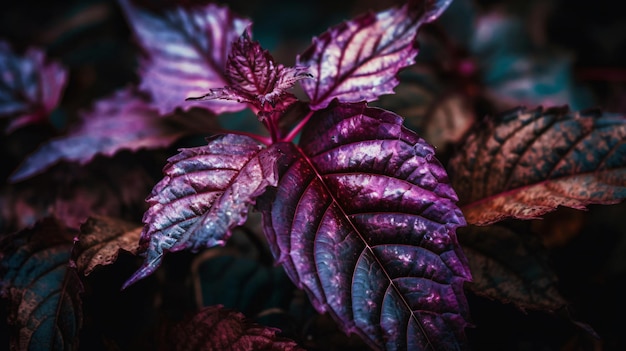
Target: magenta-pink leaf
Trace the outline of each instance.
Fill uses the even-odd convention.
[[[297,286],[305,290],[318,311],[330,313],[347,333],[356,333],[374,348],[392,350],[456,350],[463,347],[468,306],[463,293],[463,283],[471,278],[468,266],[455,234],[456,228],[466,223],[456,203],[457,197],[448,181],[446,172],[434,155],[434,149],[415,134],[402,126],[402,118],[390,112],[360,104],[332,104],[328,109],[316,112],[304,130],[299,147],[284,148],[290,159],[280,163],[281,175],[276,191],[268,191],[259,203],[263,213],[265,231],[273,253]]]
[[[250,321],[241,313],[230,310],[218,305],[203,308],[191,317],[175,325],[164,338],[165,348],[169,350],[194,350],[217,351],[229,350],[246,351],[252,350],[273,351],[300,351],[304,350],[293,341],[279,336],[280,330],[259,325]]]
[[[312,77],[306,67],[285,67],[281,64],[277,64],[269,52],[261,47],[259,43],[251,40],[248,29],[238,40],[234,42],[227,63],[226,74],[232,85],[222,88],[212,89],[206,94],[200,97],[187,99],[191,100],[232,100],[249,103],[259,110],[267,109],[266,103],[274,107],[283,99],[286,98],[287,91],[299,80]]]
[[[394,8],[376,14],[368,13],[331,28],[320,36],[313,39],[313,43],[297,60],[298,65],[308,66],[315,79],[303,80],[301,84],[311,101],[311,109],[316,110],[324,108],[336,97],[342,102],[374,101],[381,95],[393,93],[393,89],[398,83],[397,74],[401,69],[414,63],[414,59],[417,54],[416,39],[418,29],[423,23],[434,21],[449,4],[451,0],[425,0],[423,1],[412,1],[400,8]]]
[[[82,124],[78,127],[64,136],[45,143],[29,156],[11,176],[11,181],[20,181],[39,173],[58,162],[63,161],[70,161],[85,164],[89,162],[98,154],[110,156],[121,150],[129,150],[134,151],[144,148],[156,148],[168,146],[183,135],[190,132],[182,129],[174,128],[158,116],[158,112],[152,108],[146,100],[138,95],[132,88],[126,88],[96,103],[92,111],[82,114]]]
[[[170,159],[164,170],[165,176],[153,189],[152,193],[147,200],[150,206],[143,219],[145,225],[140,241],[146,257],[144,265],[125,283],[125,287],[152,273],[160,264],[165,253],[189,249],[195,251],[201,248],[223,245],[230,236],[233,228],[244,223],[247,217],[248,208],[267,187],[277,183],[276,163],[281,155],[280,145],[264,148],[253,139],[246,136],[227,134],[211,138],[206,146],[182,149],[180,153]]]
[[[7,42],[0,41],[0,117],[9,117],[13,119],[7,127],[7,133],[25,125],[40,122],[47,119],[48,115],[58,104],[67,80],[67,71],[59,64],[55,62],[48,62],[43,51],[33,48],[26,51],[24,55],[20,56],[13,52]]]
[[[487,225],[509,217],[521,219],[534,219],[561,206],[583,209],[590,204],[613,204],[626,199],[626,118],[620,115],[605,114],[599,111],[573,112],[566,107],[560,108],[528,110],[521,108],[503,113],[470,134],[460,152],[451,159],[449,169],[454,188],[458,191],[463,211],[469,224]]]
[[[226,61],[232,44],[244,31],[251,21],[234,16],[228,8],[213,4],[189,8],[178,7],[161,14],[156,14],[132,5],[129,0],[119,0],[139,42],[148,55],[148,59],[142,64],[140,89],[150,93],[154,104],[162,114],[172,113],[178,106],[185,110],[195,106],[208,109],[215,113],[238,111],[246,106],[232,101],[214,100],[209,102],[185,101],[186,98],[200,96],[215,88],[221,88],[230,84],[225,74]]]

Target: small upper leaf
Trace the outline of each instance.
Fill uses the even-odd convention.
[[[85,164],[89,162],[98,154],[110,156],[121,150],[126,149],[133,151],[143,148],[156,148],[168,146],[183,135],[185,131],[174,128],[161,119],[156,111],[141,97],[136,94],[130,87],[119,91],[109,97],[97,102],[93,110],[82,115],[82,124],[65,136],[50,141],[44,144],[26,159],[18,169],[11,175],[11,181],[20,181],[39,173],[60,161],[71,161]]]
[[[141,235],[142,250],[146,251],[146,259],[143,266],[126,282],[125,287],[152,273],[160,264],[165,253],[188,249],[193,250],[225,244],[235,226],[243,224],[247,217],[248,208],[268,185],[276,185],[277,177],[275,170],[280,151],[277,147],[263,148],[251,137],[228,134],[211,138],[206,146],[184,149],[177,155],[171,158],[164,170],[165,176],[153,189],[148,201],[150,207],[144,216],[145,226]]]
[[[249,321],[243,314],[218,306],[203,307],[198,313],[174,326],[168,334],[165,340],[167,349],[176,350],[196,350],[219,351],[225,350],[242,351],[256,350],[263,351],[297,351],[304,350],[293,341],[276,335],[281,331],[275,328],[265,327]]]
[[[333,104],[329,109],[318,111],[306,127],[300,141],[301,148],[292,147],[283,151],[290,156],[290,161],[279,163],[283,171],[273,197],[270,192],[258,203],[262,206],[265,231],[273,253],[297,286],[305,290],[319,312],[329,312],[347,333],[356,333],[374,348],[391,350],[462,349],[468,308],[463,292],[463,283],[471,278],[468,266],[455,235],[455,228],[466,223],[456,203],[457,198],[447,179],[446,172],[434,156],[434,149],[415,134],[402,126],[402,119],[393,113],[361,104]]]
[[[33,228],[4,237],[0,242],[0,296],[8,299],[9,305],[8,323],[11,329],[11,350],[72,350],[77,348],[79,331],[82,325],[82,305],[80,294],[83,290],[82,284],[74,269],[69,266],[73,235],[55,221],[47,218]]]
[[[626,118],[594,111],[583,113],[571,112],[566,108],[528,110],[521,108],[503,114],[468,136],[462,150],[450,161],[449,170],[453,185],[457,191],[468,223],[486,225],[508,217],[524,219],[536,218],[555,209],[559,205],[583,209],[589,204],[614,204],[626,198]]]
[[[452,1],[420,0],[409,3],[400,8],[395,8],[378,13],[367,13],[356,18],[331,28],[313,40],[313,44],[297,59],[298,65],[308,66],[315,79],[304,80],[300,83],[311,100],[311,109],[316,110],[324,108],[336,97],[342,102],[358,102],[363,100],[372,101],[377,99],[380,95],[393,93],[393,89],[398,83],[396,76],[400,69],[413,64],[417,51],[415,40],[419,26],[426,22],[434,21]]]
[[[48,115],[58,104],[67,80],[67,72],[62,66],[55,62],[46,62],[44,53],[37,49],[29,49],[22,58],[14,53],[7,42],[0,41],[0,117],[10,117],[14,118],[7,128],[7,133],[27,124],[36,123],[46,119]]]
[[[199,98],[188,98],[188,100],[232,100],[249,103],[259,110],[267,109],[266,103],[275,107],[282,99],[289,98],[296,100],[291,95],[287,95],[287,91],[299,80],[311,77],[306,67],[285,67],[281,64],[276,64],[268,51],[263,49],[258,42],[252,42],[247,29],[238,40],[234,42],[227,62],[226,73],[231,85],[223,88],[213,89],[208,93]]]
[[[244,31],[250,24],[249,20],[242,19],[232,14],[228,8],[212,4],[201,7],[185,8],[179,7],[162,14],[158,14],[133,6],[129,0],[119,0],[139,42],[149,56],[147,61],[142,64],[140,88],[150,93],[156,106],[162,115],[172,112],[178,107],[186,109],[196,106],[208,109],[215,113],[241,110],[246,106],[231,101],[215,100],[209,103],[185,102],[186,98],[202,95],[214,88],[221,88],[229,84],[224,71],[231,45]]]
[[[84,275],[89,275],[96,266],[112,264],[116,260],[120,250],[124,250],[133,254],[137,254],[139,247],[139,240],[142,227],[125,221],[103,216],[94,216],[89,218],[81,227],[81,232],[75,245],[73,251],[73,258],[78,272]]]

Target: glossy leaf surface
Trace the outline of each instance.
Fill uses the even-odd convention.
[[[33,228],[4,237],[0,242],[0,295],[8,300],[9,307],[8,322],[10,327],[11,349],[18,350],[74,350],[78,344],[78,334],[82,324],[82,305],[80,294],[83,290],[81,282],[74,269],[69,267],[73,235],[53,220],[47,220],[39,223]]]
[[[140,89],[150,93],[154,104],[162,115],[172,112],[178,107],[188,109],[194,106],[208,109],[215,113],[242,110],[245,106],[232,101],[214,100],[209,102],[185,101],[187,97],[196,97],[205,94],[212,88],[221,88],[229,84],[224,72],[231,45],[244,31],[250,25],[250,21],[235,16],[228,8],[212,4],[199,7],[184,8],[180,7],[158,14],[133,6],[129,0],[119,0],[139,42],[148,55],[148,59],[142,64]]]
[[[39,122],[48,118],[48,114],[57,106],[67,81],[67,72],[59,63],[47,61],[43,51],[32,48],[25,52],[23,56],[19,56],[12,50],[7,42],[0,41],[0,117],[11,117],[13,121],[6,127],[9,132],[28,124]]]
[[[243,314],[218,306],[205,307],[192,317],[174,326],[167,339],[167,349],[176,350],[195,350],[220,351],[224,350],[243,351],[255,350],[270,351],[296,351],[303,350],[294,341],[278,336],[279,330],[250,322]]]
[[[460,196],[463,212],[469,224],[486,225],[508,217],[523,219],[536,218],[561,206],[583,209],[589,204],[614,204],[626,198],[626,121],[623,117],[591,111],[585,113],[573,112],[565,108],[544,110],[540,108],[535,110],[518,109],[505,113],[470,135],[458,154],[451,160],[449,169],[453,185]]]
[[[245,223],[249,206],[255,203],[255,198],[263,192],[267,186],[276,185],[277,175],[275,170],[280,151],[277,147],[263,148],[251,137],[228,134],[211,138],[206,146],[184,149],[178,154],[170,159],[164,170],[165,176],[153,189],[148,201],[150,208],[145,214],[143,220],[146,225],[141,234],[142,250],[145,250],[146,258],[144,265],[127,281],[126,286],[152,273],[160,264],[165,253],[189,249],[195,251],[201,248],[224,245],[234,227]]]
[[[396,76],[399,70],[414,63],[414,58],[417,54],[415,39],[420,25],[435,20],[444,9],[449,5],[450,1],[414,1],[400,8],[395,8],[378,13],[367,13],[356,18],[331,28],[313,40],[313,44],[297,58],[298,65],[308,66],[315,79],[303,80],[301,84],[311,101],[311,109],[318,110],[324,108],[336,97],[342,102],[374,101],[381,95],[393,93],[393,89],[398,83]]]
[[[463,282],[470,279],[469,269],[455,235],[455,229],[465,223],[444,169],[435,158],[433,148],[412,132],[402,127],[402,118],[383,109],[369,108],[362,104],[336,104],[312,117],[301,138],[300,146],[289,149],[290,162],[280,164],[284,169],[273,197],[269,192],[262,203],[265,231],[275,257],[298,287],[305,289],[317,311],[330,313],[347,333],[357,333],[372,347],[392,350],[409,349],[462,349],[467,306],[463,292]]]
[[[512,303],[521,310],[532,309],[546,311],[555,311],[567,305],[567,300],[559,293],[557,276],[549,264],[547,253],[538,241],[516,233],[505,227],[495,226],[462,228],[458,232],[459,240],[468,259],[473,277],[473,281],[467,285],[469,289],[478,295],[487,297],[505,303]]]
[[[123,250],[133,254],[137,254],[139,247],[139,241],[142,227],[129,222],[109,217],[101,216],[94,216],[87,219],[85,223],[81,226],[81,232],[75,245],[73,251],[73,258],[78,272],[84,275],[88,275],[93,271],[95,267],[107,265],[114,263],[118,256],[119,251]]]
[[[11,176],[11,181],[20,181],[42,172],[51,166],[61,161],[69,161],[85,164],[91,161],[96,155],[101,154],[109,157],[122,150],[136,151],[140,149],[167,147],[183,135],[190,132],[173,127],[160,118],[157,111],[129,88],[119,91],[95,104],[93,110],[82,114],[82,124],[64,136],[45,143],[29,156]]]

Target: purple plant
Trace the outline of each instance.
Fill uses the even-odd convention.
[[[9,323],[16,331],[11,341],[14,347],[75,345],[82,320],[82,279],[98,266],[113,264],[121,250],[143,257],[143,264],[122,285],[123,290],[158,271],[168,253],[226,246],[235,230],[248,223],[251,208],[261,213],[261,228],[275,264],[280,264],[294,285],[305,292],[316,312],[329,314],[345,334],[356,334],[369,348],[384,350],[456,350],[468,348],[465,332],[470,317],[465,289],[524,308],[555,310],[565,304],[548,272],[539,280],[527,272],[541,265],[540,258],[507,269],[489,269],[508,257],[527,256],[533,249],[519,243],[515,234],[495,226],[467,229],[463,252],[456,230],[469,225],[486,226],[508,218],[533,219],[564,206],[582,209],[591,204],[614,204],[626,198],[626,123],[623,117],[597,111],[572,112],[567,108],[515,109],[465,128],[474,119],[466,118],[454,135],[466,135],[448,162],[449,176],[430,143],[403,125],[402,116],[371,104],[384,95],[394,94],[400,72],[416,63],[418,30],[439,18],[452,0],[411,0],[401,6],[376,13],[369,12],[328,29],[297,57],[293,68],[279,63],[252,38],[252,21],[235,16],[225,5],[179,6],[155,13],[127,0],[118,1],[142,53],[138,86],[127,86],[96,102],[90,110],[78,114],[80,125],[41,145],[10,176],[11,182],[26,181],[62,160],[87,165],[99,155],[110,157],[123,151],[166,148],[186,135],[208,135],[205,145],[183,148],[167,160],[163,174],[148,197],[141,227],[92,211],[79,228],[62,219],[48,219],[0,240],[0,291],[11,303]],[[57,106],[67,73],[57,63],[44,63],[42,53],[30,50],[22,59],[0,42],[0,68],[6,78],[0,89],[0,115],[11,119],[7,132],[40,120]],[[210,306],[170,329],[170,346],[187,341],[199,347],[230,345],[237,350],[258,347],[273,350],[299,349],[295,342],[277,337],[277,330],[245,322],[243,316]],[[253,112],[262,131],[220,130],[217,116],[246,109]],[[528,296],[494,282],[520,276],[521,284],[531,286]],[[480,241],[480,235],[492,235],[508,250],[496,250]],[[54,319],[45,323],[35,312],[39,306]],[[124,203],[132,203],[131,191],[123,191]],[[15,83],[21,73],[27,86]],[[28,304],[27,315],[20,314],[22,304]]]

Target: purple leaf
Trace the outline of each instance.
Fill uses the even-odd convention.
[[[231,234],[233,228],[244,223],[247,217],[248,208],[263,191],[268,186],[277,184],[276,163],[281,151],[278,147],[263,148],[251,137],[228,134],[210,139],[206,146],[184,149],[177,155],[169,159],[169,164],[164,168],[165,177],[154,187],[151,195],[147,200],[151,206],[144,216],[145,227],[142,232],[141,243],[146,256],[145,264],[126,282],[125,287],[150,274],[159,266],[165,253],[189,249],[195,251],[203,247],[211,247],[224,244]]]
[[[396,76],[401,69],[414,63],[414,57],[418,54],[415,41],[418,29],[422,24],[435,20],[449,4],[451,0],[426,0],[424,1],[413,1],[403,7],[390,9],[376,14],[368,13],[334,27],[313,40],[313,44],[297,59],[298,65],[308,66],[314,77],[314,80],[304,80],[300,83],[311,100],[311,109],[316,110],[324,108],[336,97],[342,102],[374,101],[381,95],[393,93],[393,89],[398,83]]]
[[[174,326],[164,340],[169,350],[199,350],[216,351],[229,350],[246,351],[251,350],[274,351],[298,351],[303,350],[294,341],[277,336],[280,330],[259,325],[250,321],[241,313],[226,309],[219,305],[202,308],[198,313]]]
[[[140,88],[150,93],[154,104],[163,115],[172,112],[178,107],[186,109],[196,106],[208,109],[217,114],[224,112],[241,110],[246,106],[232,101],[216,100],[209,102],[185,102],[185,98],[199,96],[214,88],[221,88],[229,84],[224,72],[228,55],[231,45],[244,31],[250,25],[250,21],[235,16],[226,8],[211,3],[203,7],[185,8],[179,7],[158,15],[134,6],[127,0],[119,0],[140,44],[150,57],[142,65]]]
[[[583,209],[589,204],[614,204],[626,198],[626,121],[623,117],[594,111],[584,113],[572,112],[565,108],[527,110],[520,108],[503,114],[470,134],[462,149],[450,162],[449,168],[453,185],[458,192],[467,221],[472,224],[485,225],[510,217],[522,219],[534,219],[561,206]]]
[[[282,100],[286,98],[295,102],[295,98],[291,94],[286,96],[288,90],[299,80],[312,77],[306,67],[285,67],[281,64],[276,64],[268,51],[263,49],[258,42],[252,42],[247,29],[238,40],[234,42],[227,62],[226,73],[231,85],[223,88],[211,89],[209,93],[197,98],[191,98],[187,100],[233,100],[252,104],[257,110],[269,109],[268,104],[273,108]]]
[[[39,223],[33,228],[4,237],[0,241],[0,296],[8,299],[8,323],[10,327],[10,345],[12,350],[68,350],[77,348],[79,330],[82,325],[82,302],[80,296],[83,290],[82,284],[75,270],[69,266],[73,235],[54,220],[48,219]]]
[[[383,109],[369,108],[361,104],[337,104],[316,113],[305,128],[300,145],[285,151],[292,159],[279,165],[284,169],[273,197],[271,191],[258,202],[263,210],[265,231],[274,255],[297,286],[305,290],[318,311],[330,313],[347,333],[356,333],[375,349],[457,349],[462,347],[468,307],[463,294],[463,283],[471,278],[468,266],[456,238],[455,229],[466,223],[456,203],[457,198],[447,179],[446,172],[435,157],[433,148],[412,132],[402,127],[402,118]]]
[[[55,62],[46,62],[44,52],[37,49],[31,48],[21,57],[15,54],[7,43],[0,40],[0,117],[9,117],[13,118],[5,131],[10,132],[25,125],[40,122],[46,119],[48,115],[57,105],[59,101],[67,80],[67,72],[62,66]]]
[[[61,161],[71,161],[86,164],[99,154],[110,156],[121,150],[129,150],[134,151],[145,148],[158,148],[168,146],[182,136],[191,132],[174,128],[161,119],[158,114],[145,100],[134,93],[133,89],[127,88],[97,102],[93,110],[82,114],[83,121],[81,125],[64,136],[45,143],[29,156],[11,176],[11,181],[20,181],[42,172],[51,166]]]

